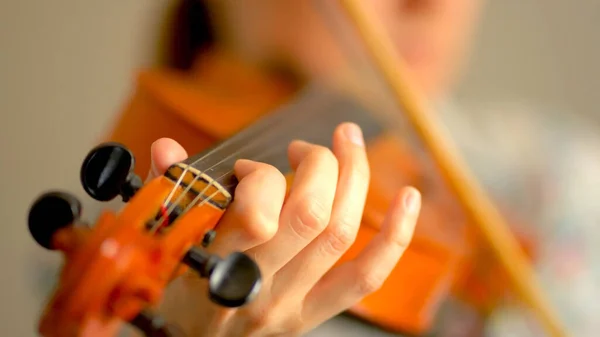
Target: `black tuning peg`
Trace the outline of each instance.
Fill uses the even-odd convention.
[[[52,249],[52,236],[60,229],[71,225],[79,219],[81,215],[81,203],[77,198],[70,194],[62,192],[50,192],[42,195],[35,201],[30,209],[28,217],[28,227],[31,234],[37,243],[48,249]]]
[[[215,230],[209,230],[204,236],[202,242],[202,246],[206,248],[207,247],[215,240],[217,234]]]
[[[220,305],[227,307],[239,307],[253,300],[260,290],[261,282],[261,274],[259,269],[255,262],[246,255],[242,253],[236,252],[223,259],[215,255],[209,254],[200,248],[194,247],[187,252],[182,262],[198,272],[200,276],[209,278],[209,295],[212,301]]]
[[[80,175],[81,182],[85,191],[93,198],[100,201],[109,201],[120,195],[121,195],[124,202],[129,201],[133,196],[142,186],[142,180],[133,171],[135,160],[134,156],[126,147],[121,144],[112,142],[102,144],[93,149],[84,160],[81,170]]]
[[[152,313],[147,310],[142,311],[135,317],[129,322],[130,324],[138,329],[143,332],[146,337],[183,337],[184,335],[182,331],[175,326],[167,323],[159,316]]]

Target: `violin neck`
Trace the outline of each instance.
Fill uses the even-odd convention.
[[[287,156],[287,148],[292,140],[302,140],[331,148],[333,132],[338,125],[344,122],[352,122],[358,124],[362,129],[366,143],[383,132],[383,128],[362,105],[347,97],[335,93],[317,84],[308,86],[298,94],[297,99],[277,109],[242,131],[217,145],[187,159],[182,164],[207,175],[233,196],[237,181],[233,172],[233,166],[238,159],[247,159],[266,163],[274,166],[283,173],[289,172],[290,168]]]

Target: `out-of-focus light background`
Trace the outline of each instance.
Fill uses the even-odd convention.
[[[79,162],[101,136],[130,93],[136,68],[153,62],[154,47],[166,2],[143,0],[97,1],[56,0],[52,1],[1,1],[0,6],[0,212],[3,219],[0,231],[0,255],[2,271],[0,275],[0,336],[35,337],[36,322],[44,297],[44,285],[51,281],[40,279],[35,270],[44,270],[58,262],[58,256],[40,249],[29,236],[26,225],[27,209],[35,197],[46,189],[59,188],[71,191],[84,200],[84,215],[93,216],[99,205],[85,196],[79,185]],[[593,123],[598,123],[597,91],[600,86],[600,42],[598,26],[600,19],[600,1],[520,0],[488,1],[471,64],[458,93],[461,102],[468,107],[503,110],[512,107],[581,115]],[[323,335],[334,336],[338,325],[350,324],[344,320],[323,327]],[[344,335],[366,335],[359,328]]]

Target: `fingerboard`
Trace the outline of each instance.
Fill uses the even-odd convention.
[[[345,122],[353,122],[361,127],[366,142],[381,134],[383,127],[364,107],[347,97],[335,94],[321,86],[313,85],[300,92],[295,100],[275,110],[239,133],[215,146],[187,159],[183,163],[213,178],[233,196],[237,182],[232,170],[235,163],[238,159],[248,159],[266,163],[272,165],[284,173],[289,172],[290,167],[287,155],[287,150],[291,141],[299,139],[331,148],[332,144],[333,133],[337,126]]]

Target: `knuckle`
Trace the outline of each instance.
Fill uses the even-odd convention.
[[[269,307],[264,307],[260,308],[257,308],[251,311],[246,314],[246,319],[249,331],[255,332],[260,331],[264,329],[270,325],[272,319],[271,311],[270,313]]]
[[[400,252],[404,252],[409,246],[412,240],[412,233],[414,226],[410,226],[405,222],[399,224],[397,229],[385,236],[384,237],[384,243],[390,247],[396,249]]]
[[[257,243],[263,243],[271,239],[275,234],[277,230],[277,222],[271,216],[267,215],[263,212],[256,211],[251,216],[250,214],[247,225],[245,227],[246,234],[251,241]]]
[[[360,295],[367,295],[375,292],[380,289],[383,285],[385,278],[379,273],[372,271],[368,271],[357,274],[359,275],[356,278],[356,289]]]
[[[354,242],[356,234],[355,227],[350,221],[338,221],[335,225],[330,227],[325,247],[327,253],[334,255],[344,253]]]
[[[316,234],[322,231],[327,226],[329,219],[329,211],[323,202],[319,198],[313,197],[303,198],[303,200],[298,206],[295,219],[291,225],[292,229],[303,239],[307,239],[311,238]]]
[[[405,251],[408,247],[412,239],[408,236],[403,234],[403,233],[399,233],[401,234],[392,237],[387,240],[390,245],[394,247],[395,247],[401,251]]]

